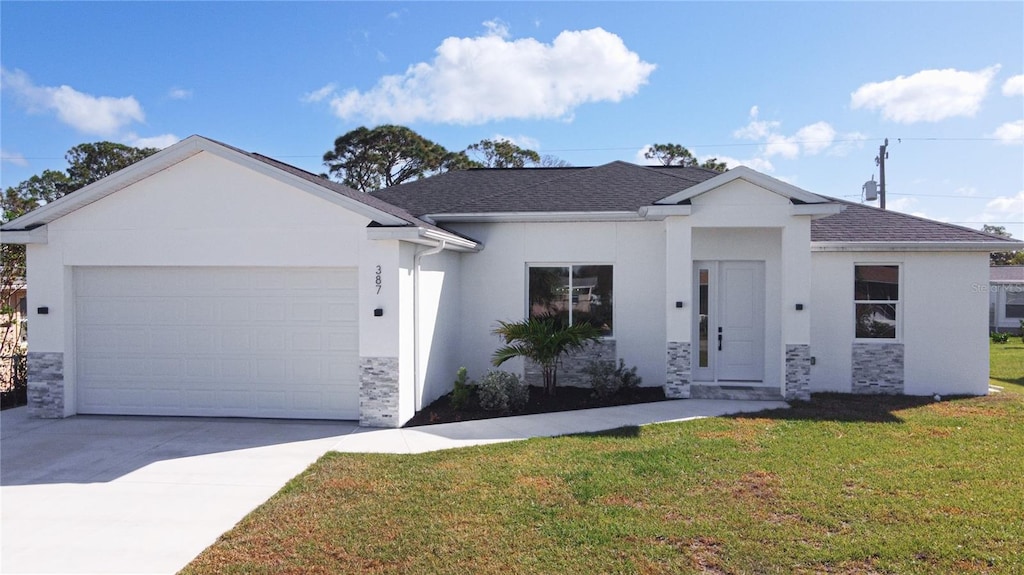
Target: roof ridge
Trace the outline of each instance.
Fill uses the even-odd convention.
[[[882,213],[889,214],[931,224],[973,233],[984,237],[991,240],[1015,243],[1024,243],[1024,241],[1011,238],[1007,238],[968,227],[914,215],[902,212],[882,209],[878,207],[827,196],[821,196],[836,202],[850,206],[855,206]]]

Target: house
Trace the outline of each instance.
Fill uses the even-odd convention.
[[[357,419],[365,426],[398,426],[450,388],[456,369],[465,365],[475,378],[483,374],[499,341],[491,332],[498,320],[519,320],[529,313],[557,313],[570,322],[592,321],[605,332],[601,341],[562,366],[560,384],[571,383],[580,361],[621,358],[637,367],[646,385],[661,385],[672,398],[731,396],[805,398],[813,391],[925,394],[985,394],[988,380],[986,296],[970,286],[987,282],[989,252],[1019,245],[981,232],[823,197],[741,166],[721,174],[697,168],[644,167],[618,162],[590,168],[469,170],[432,177],[365,195],[267,157],[195,136],[3,226],[3,241],[28,245],[30,407],[41,418],[81,413]],[[533,366],[510,362],[505,367],[536,378]]]
[[[989,320],[990,331],[1020,331],[1024,318],[1024,266],[992,266],[990,270],[990,283],[986,286],[990,295]]]

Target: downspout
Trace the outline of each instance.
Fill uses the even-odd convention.
[[[421,373],[420,330],[420,282],[419,277],[422,258],[440,253],[446,246],[446,240],[439,240],[436,246],[423,251],[416,252],[414,256],[413,281],[414,296],[413,301],[413,326],[414,384],[414,408],[416,412],[422,409],[422,402],[420,378]]]

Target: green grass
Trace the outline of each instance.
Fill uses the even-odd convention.
[[[606,433],[529,441],[412,456],[327,454],[185,568],[185,573],[800,573],[1023,573],[1024,565],[1024,345],[1018,340],[992,350],[992,383],[1006,387],[1003,394],[935,402],[919,398],[820,395],[789,410],[610,431]]]

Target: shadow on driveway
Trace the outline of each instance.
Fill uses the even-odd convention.
[[[355,422],[275,420],[219,418],[124,416],[76,416],[65,419],[38,419],[29,417],[27,408],[21,407],[0,412],[0,486],[64,483],[92,483],[113,481],[154,463],[211,454],[240,451],[252,456],[251,450],[286,444],[323,440],[349,434],[358,427]]]

